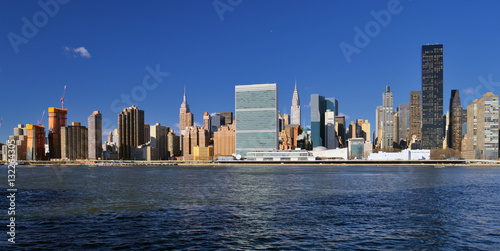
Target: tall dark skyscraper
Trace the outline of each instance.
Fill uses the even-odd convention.
[[[452,90],[451,93],[449,111],[449,116],[450,116],[449,120],[448,137],[447,136],[448,141],[447,143],[449,148],[452,148],[461,151],[462,133],[462,116],[463,110],[460,99],[459,90]]]
[[[444,125],[442,117],[443,117],[443,44],[437,44],[435,45],[426,45],[422,46],[422,145],[423,149],[441,148],[443,144],[443,131]]]
[[[119,159],[131,159],[131,146],[137,147],[145,143],[144,135],[144,111],[139,109],[133,105],[132,107],[126,108],[118,115],[119,154]]]

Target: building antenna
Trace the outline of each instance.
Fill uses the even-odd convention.
[[[186,87],[184,84],[184,92],[183,99],[183,103],[187,104],[186,88]]]
[[[64,87],[63,95],[62,95],[60,100],[62,105],[62,109],[64,109],[64,100],[66,89],[66,84]]]

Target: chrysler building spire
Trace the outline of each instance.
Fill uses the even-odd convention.
[[[291,113],[291,124],[295,124],[300,125],[301,117],[301,111],[299,95],[297,89],[297,83],[295,79],[295,87],[292,100]]]

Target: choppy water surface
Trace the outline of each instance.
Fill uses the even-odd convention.
[[[468,248],[489,250],[500,249],[500,167],[484,168],[458,167],[439,169],[427,167],[264,167],[237,166],[233,167],[17,167],[17,244],[7,244],[7,234],[1,239],[0,249],[10,246],[20,249],[46,249],[55,248],[78,249],[88,248],[121,249],[264,249],[268,248],[289,249],[415,249]],[[2,222],[7,223],[7,200],[4,195],[0,202]],[[7,176],[1,183],[4,192]],[[6,174],[6,166],[1,168]]]

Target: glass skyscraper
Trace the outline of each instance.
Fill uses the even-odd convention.
[[[335,117],[338,116],[338,101],[334,98],[326,98],[317,94],[311,94],[311,138],[313,147],[324,146],[326,147],[326,137],[325,114],[326,110],[334,111]]]
[[[423,149],[441,148],[443,143],[444,130],[443,115],[443,44],[437,44],[435,45],[426,45],[422,46],[422,145]]]
[[[247,152],[258,151],[268,151],[278,149],[278,89],[277,84],[256,84],[254,85],[239,85],[235,86],[235,113],[236,135],[236,154],[240,154],[244,158]]]

